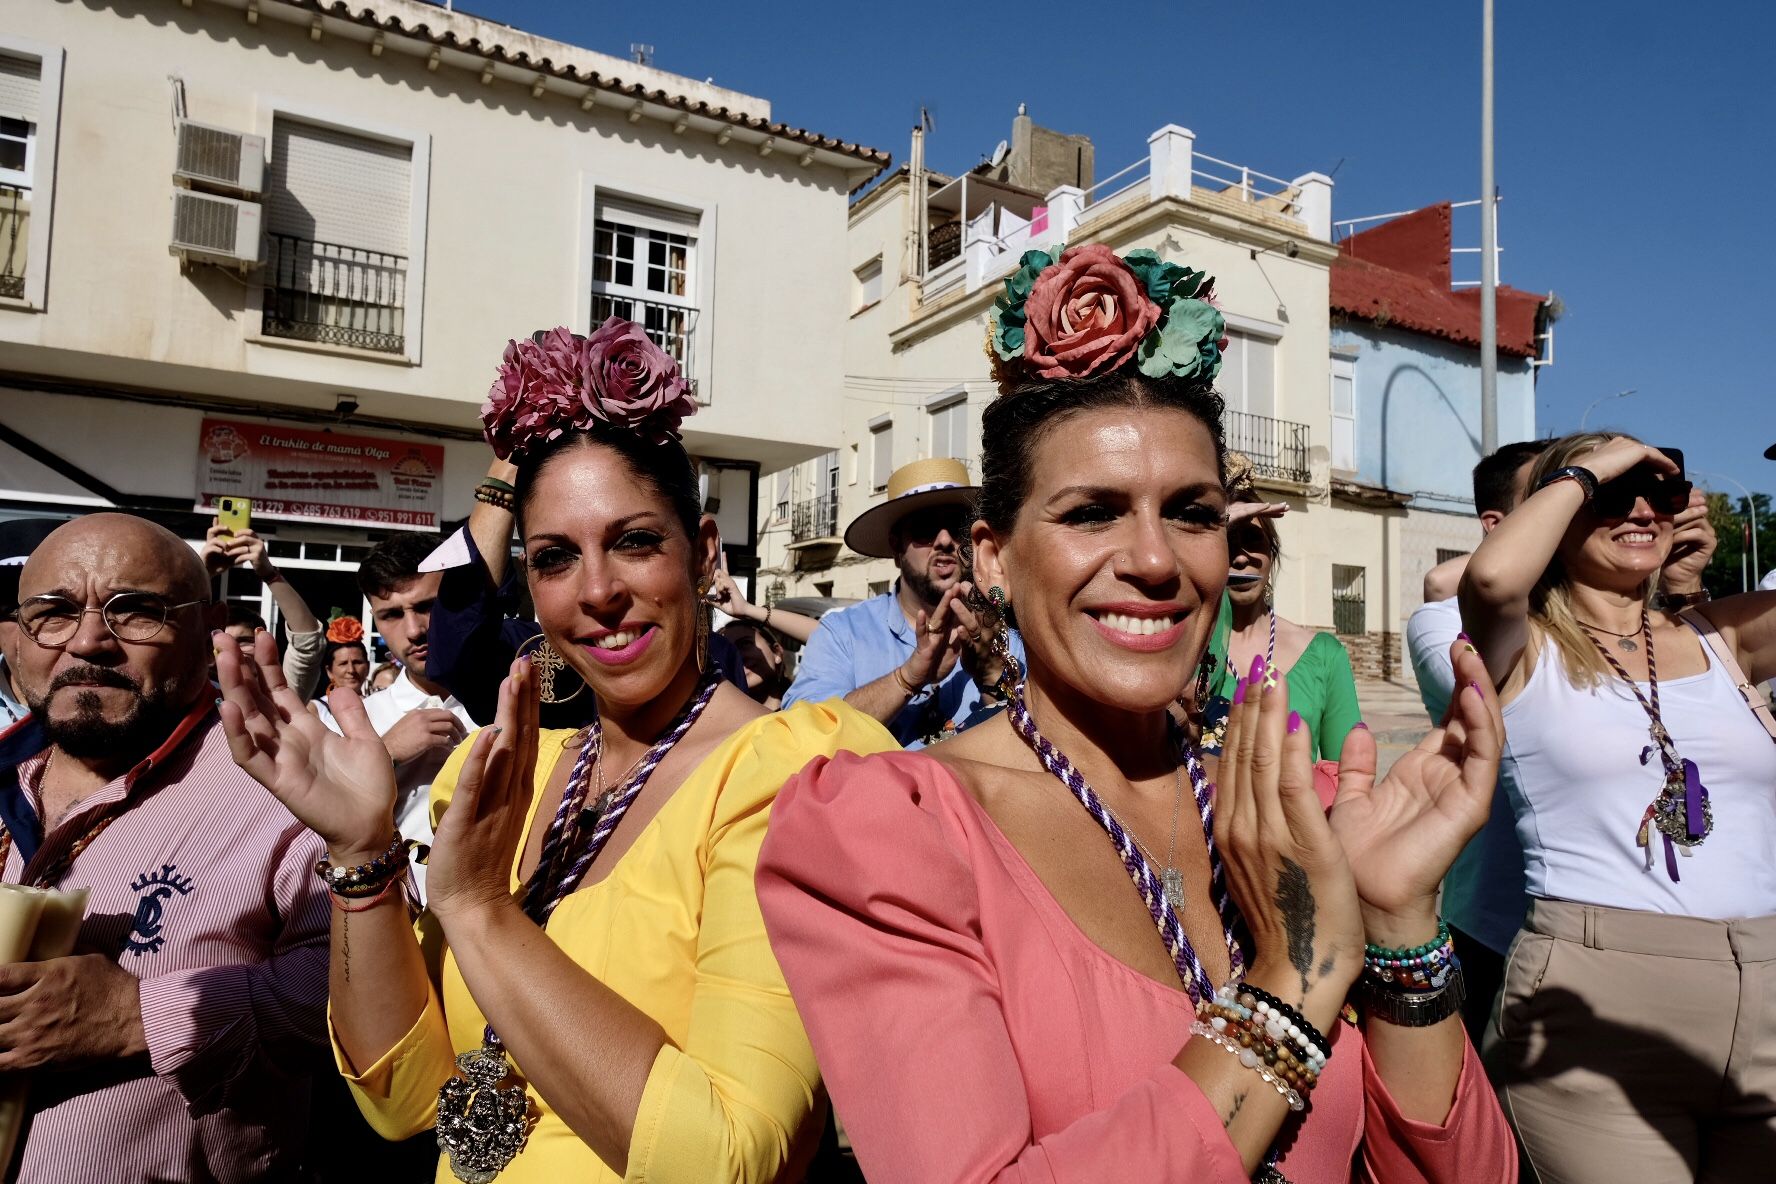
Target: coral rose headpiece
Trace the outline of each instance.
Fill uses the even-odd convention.
[[[560,327],[509,343],[481,412],[486,440],[501,459],[519,456],[568,432],[605,424],[633,431],[659,444],[676,437],[683,419],[696,412],[696,403],[676,361],[647,337],[641,325],[612,316],[587,338]]]
[[[1005,291],[995,303],[990,344],[996,378],[1003,389],[1027,379],[1085,379],[1133,366],[1147,376],[1195,379],[1207,385],[1218,372],[1226,340],[1224,319],[1213,303],[1213,279],[1202,272],[1166,262],[1151,250],[1136,250],[1121,258],[1102,244],[1087,244],[1053,253],[1034,249],[1021,256],[1020,267],[1005,280]]]

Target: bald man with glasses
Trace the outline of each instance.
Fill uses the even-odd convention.
[[[0,846],[6,884],[91,888],[78,953],[69,957],[0,967],[0,1073],[29,1072],[33,1113],[19,1163],[20,1182],[252,1180],[293,1176],[304,1136],[310,1073],[324,1069],[328,902],[313,867],[323,851],[318,840],[234,765],[219,725],[208,668],[225,607],[212,601],[203,564],[188,546],[160,526],[123,514],[95,514],[61,526],[35,549],[22,570],[7,657],[30,714],[0,735]]]

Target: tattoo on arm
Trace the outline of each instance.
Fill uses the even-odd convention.
[[[1289,961],[1300,974],[1303,994],[1307,992],[1313,967],[1316,904],[1307,875],[1300,865],[1285,857],[1278,875],[1275,903],[1282,913],[1288,944]]]
[[[1235,1095],[1229,1110],[1223,1117],[1223,1123],[1224,1129],[1228,1129],[1240,1113],[1247,1095],[1244,1091]]]

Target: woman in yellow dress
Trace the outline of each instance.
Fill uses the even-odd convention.
[[[707,585],[719,562],[715,525],[700,514],[694,470],[675,432],[694,407],[675,365],[632,324],[611,320],[588,339],[558,330],[510,346],[483,414],[490,444],[520,465],[515,487],[484,486],[476,495],[515,508],[543,644],[517,660],[500,690],[497,720],[461,745],[432,787],[436,838],[427,866],[428,913],[415,933],[402,890],[408,852],[393,831],[395,784],[388,759],[355,696],[334,697],[343,737],[327,732],[282,684],[271,648],[261,642],[249,667],[231,646],[219,648],[224,722],[236,760],[326,840],[331,862],[319,868],[336,902],[329,1014],[338,1064],[372,1126],[391,1139],[438,1127],[441,1180],[749,1182],[799,1179],[818,1140],[823,1102],[812,1052],[767,941],[752,884],[756,858],[776,790],[813,757],[894,748],[881,725],[836,702],[771,715],[706,668]],[[597,721],[580,732],[540,730],[539,692],[557,701],[582,690],[596,697]]]

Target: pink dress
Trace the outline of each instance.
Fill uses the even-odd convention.
[[[834,1100],[870,1184],[1181,1181],[1187,1184],[1248,1184],[1240,1160],[1209,1101],[1171,1059],[1188,1038],[1193,1013],[1187,995],[1127,967],[1096,946],[1074,923],[973,797],[929,755],[898,753],[816,760],[780,792],[758,865],[757,887],[769,934]],[[1357,1176],[1388,1184],[1516,1181],[1518,1164],[1511,1135],[1472,1050],[1468,1049],[1452,1111],[1442,1127],[1404,1119],[1368,1060],[1360,1031],[1340,1022],[1333,1036],[1334,1052],[1303,1123],[1284,1123],[1288,1146],[1279,1165],[1293,1184],[1343,1184]]]

